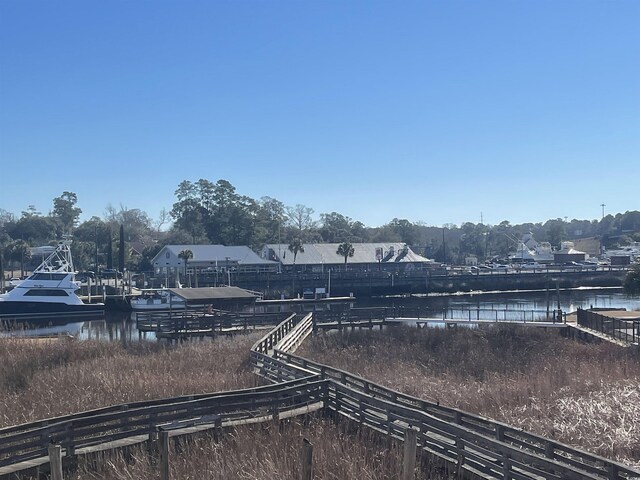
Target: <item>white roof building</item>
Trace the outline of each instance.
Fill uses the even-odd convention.
[[[353,243],[354,253],[353,257],[349,257],[347,261],[349,265],[364,264],[374,264],[415,263],[430,264],[434,261],[413,252],[405,243]],[[299,251],[295,257],[295,265],[344,265],[345,258],[337,253],[340,243],[312,243],[303,245],[304,251]],[[263,247],[261,254],[263,258],[278,261],[285,265],[294,265],[294,254],[289,249],[287,244],[268,244]]]
[[[184,268],[184,260],[178,256],[183,250],[190,250],[194,256],[188,260],[187,267],[202,269],[217,269],[221,270],[232,269],[242,272],[277,271],[278,263],[262,258],[246,246],[200,245],[165,245],[152,260],[155,269],[171,269]]]

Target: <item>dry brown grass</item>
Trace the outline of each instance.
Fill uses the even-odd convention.
[[[153,342],[137,342],[128,344],[91,341],[61,341],[46,343],[35,343],[9,339],[0,339],[0,426],[12,425],[120,403],[182,395],[212,392],[256,386],[259,381],[249,367],[249,349],[260,335],[253,334],[230,339],[220,338],[212,342],[193,342],[174,347],[166,347]]]
[[[313,417],[307,425],[299,421],[282,422],[276,429],[273,425],[244,427],[223,436],[220,442],[216,443],[208,436],[191,437],[181,442],[179,455],[173,446],[170,456],[170,466],[171,478],[188,479],[261,479],[298,480],[301,476],[302,448],[303,438],[309,439],[313,445],[313,467],[314,479],[348,480],[352,479],[377,480],[400,478],[402,459],[402,446],[394,442],[390,446],[368,430],[356,431],[344,424],[335,425],[329,420]],[[144,449],[140,448],[127,455],[122,452],[110,454],[96,462],[82,462],[74,479],[125,480],[158,478],[158,467]],[[449,477],[426,461],[421,464],[418,478],[440,479]]]
[[[249,349],[261,333],[200,343],[196,342],[170,347],[148,342],[126,344],[89,341],[28,342],[8,339],[0,340],[0,425],[5,426],[114,404],[139,400],[243,388],[257,385],[259,381],[249,367]],[[398,479],[402,460],[401,447],[394,443],[390,448],[369,430],[355,431],[345,424],[336,425],[328,420],[313,418],[307,425],[298,421],[283,422],[277,429],[272,425],[245,427],[224,435],[218,444],[207,436],[191,437],[181,443],[180,452],[172,451],[171,470],[173,479],[261,479],[265,478],[300,479],[302,437],[309,438],[314,445],[314,479]],[[68,478],[97,479],[159,479],[157,463],[150,459],[145,446],[126,452],[120,451],[109,452],[90,459],[81,458],[78,472]],[[424,478],[445,478],[445,473],[424,462]]]
[[[303,356],[343,369],[402,392],[489,417],[628,464],[640,466],[640,359],[637,353],[608,344],[583,344],[562,338],[556,333],[522,328],[423,330],[399,328],[381,332],[359,332],[317,336],[298,353]]]

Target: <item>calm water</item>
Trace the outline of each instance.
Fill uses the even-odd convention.
[[[419,308],[432,315],[440,315],[444,309],[448,309],[448,318],[456,317],[462,312],[478,309],[483,310],[532,310],[545,311],[548,303],[551,309],[557,308],[559,298],[560,308],[566,312],[572,312],[579,308],[625,308],[629,310],[640,310],[640,297],[629,297],[621,293],[620,289],[581,289],[577,290],[561,290],[558,295],[557,291],[543,292],[501,292],[497,293],[401,298],[357,299],[352,306],[359,307],[398,307]],[[156,339],[153,334],[140,335],[135,326],[135,316],[128,313],[116,312],[107,312],[104,320],[68,323],[68,324],[30,330],[24,333],[43,335],[67,332],[81,339],[97,339],[107,341],[136,341],[143,337],[150,340]]]

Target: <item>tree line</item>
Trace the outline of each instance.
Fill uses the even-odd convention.
[[[547,241],[558,248],[563,240],[598,236],[606,247],[622,246],[640,240],[640,211],[631,211],[606,216],[599,220],[552,219],[542,223],[528,223],[513,225],[506,220],[496,225],[467,222],[459,226],[451,224],[437,227],[396,217],[382,226],[371,227],[338,212],[315,214],[313,208],[300,204],[289,206],[272,197],[253,198],[240,194],[229,181],[221,179],[214,183],[205,179],[194,181],[184,180],[176,187],[174,203],[170,211],[162,209],[157,219],[139,209],[108,205],[102,218],[96,216],[79,223],[81,212],[76,193],[66,191],[53,199],[51,212],[43,214],[30,205],[18,216],[0,208],[0,251],[5,263],[24,264],[29,262],[29,247],[53,244],[66,233],[73,233],[74,242],[73,251],[76,268],[86,270],[102,265],[112,268],[114,251],[124,250],[123,262],[127,268],[134,270],[151,270],[150,261],[165,244],[203,244],[246,245],[258,250],[263,244],[274,243],[294,245],[296,252],[303,252],[304,243],[344,243],[341,254],[347,258],[352,253],[346,244],[353,245],[361,242],[404,243],[418,253],[441,262],[463,263],[465,256],[474,255],[481,259],[505,257],[516,249],[518,239],[525,233],[532,233],[538,242]]]

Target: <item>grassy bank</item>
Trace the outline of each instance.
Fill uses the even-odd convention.
[[[588,345],[564,339],[556,333],[529,329],[436,329],[420,330],[400,328],[381,332],[358,332],[314,337],[299,353],[303,356],[343,369],[403,392],[499,420],[589,451],[634,465],[640,466],[640,359],[637,353],[607,344]]]

